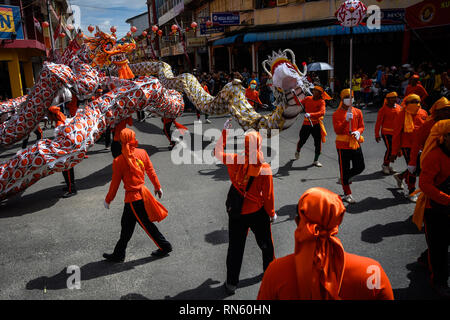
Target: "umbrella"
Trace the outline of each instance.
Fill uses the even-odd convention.
[[[321,62],[314,62],[316,63],[312,63],[307,66],[307,71],[318,71],[333,70],[333,67],[328,64],[329,63]]]

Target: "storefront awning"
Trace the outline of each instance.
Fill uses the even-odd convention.
[[[329,26],[310,28],[276,31],[271,32],[253,33],[248,33],[244,35],[243,42],[248,43],[263,41],[284,40],[288,40],[301,38],[318,37],[334,35],[343,35],[350,34],[350,28],[343,27],[338,25],[332,25],[334,26]],[[404,24],[398,24],[394,25],[382,25],[380,29],[370,29],[364,26],[353,27],[353,33],[356,34],[381,33],[386,32],[400,32],[404,30]],[[219,39],[222,40],[229,38]]]
[[[220,39],[217,40],[213,42],[213,46],[227,45],[230,44],[234,43],[236,39],[239,35],[237,34],[232,36]]]

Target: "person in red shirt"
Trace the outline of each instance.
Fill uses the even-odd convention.
[[[206,93],[210,94],[206,81],[202,81],[202,84],[201,84]],[[197,121],[201,123],[200,116],[201,114],[199,110],[197,108],[196,111]],[[211,123],[211,122],[208,118],[208,114],[205,114],[205,122],[207,123]]]
[[[258,108],[259,106],[261,107],[265,107],[265,105],[261,102],[259,97],[259,93],[256,89],[257,83],[255,80],[251,80],[250,83],[249,87],[246,90],[245,95],[248,100],[249,103],[254,107]],[[256,103],[256,107],[255,105]]]
[[[113,140],[111,144],[111,152],[114,158],[118,157],[121,153],[122,148],[121,145],[120,141],[120,137],[122,130],[126,128],[127,125],[131,126],[133,125],[133,121],[132,117],[129,117],[121,121],[114,127],[113,128]]]
[[[446,298],[450,298],[450,290],[448,286],[448,249],[450,242],[450,119],[446,119],[437,122],[433,127],[423,149],[422,155],[420,160],[421,164],[421,172],[419,178],[419,185],[421,193],[417,201],[413,217],[413,221],[420,230],[423,223],[425,226],[425,232],[428,249],[428,257],[431,274],[431,283],[433,288],[437,293]]]
[[[318,167],[322,167],[322,164],[318,161],[321,151],[321,146],[322,142],[325,142],[325,138],[327,134],[323,123],[323,119],[325,114],[325,100],[331,99],[327,93],[319,86],[315,86],[313,90],[313,96],[309,96],[302,100],[301,102],[305,109],[305,118],[301,129],[299,135],[300,138],[297,144],[297,150],[296,148],[295,158],[299,159],[301,149],[311,134],[313,135],[315,150],[315,155],[313,165]]]
[[[415,94],[419,96],[421,100],[422,104],[425,104],[425,100],[428,96],[428,94],[426,90],[421,84],[419,80],[420,79],[418,75],[413,75],[411,78],[410,82],[407,87],[405,93],[405,97],[412,94]]]
[[[69,170],[66,170],[62,172],[64,179],[66,183],[66,187],[62,190],[65,192],[62,196],[64,198],[68,198],[77,194],[77,189],[75,184],[74,169],[72,166]],[[55,117],[56,121],[56,129],[59,125],[60,126],[65,124],[66,116],[61,112],[59,107],[55,106],[52,106],[47,110]]]
[[[417,132],[425,122],[428,115],[426,111],[421,108],[421,100],[419,96],[414,94],[405,97],[402,103],[402,109],[395,121],[392,141],[391,162],[395,161],[400,150],[406,162],[407,167],[410,161],[411,149]],[[412,195],[415,190],[416,177],[412,170],[407,168],[404,172],[395,174],[393,174],[399,188],[403,188],[403,180],[406,181],[408,190],[405,190],[405,195],[413,202],[417,201],[417,196]]]
[[[271,263],[264,274],[257,298],[259,300],[394,300],[393,291],[389,280],[381,265],[375,260],[346,252],[337,234],[346,210],[344,205],[338,195],[324,188],[316,187],[307,190],[301,197],[298,203],[295,221],[297,225],[295,232],[295,248],[294,253],[275,260]]]
[[[364,159],[360,143],[364,142],[362,135],[364,128],[364,122],[361,110],[351,106],[353,101],[350,97],[350,89],[343,89],[340,95],[341,99],[340,105],[333,115],[333,125],[336,136],[336,146],[338,154],[338,158],[340,169],[340,179],[344,192],[343,200],[349,203],[355,203],[350,187],[350,179],[359,174],[365,169]]]
[[[121,223],[121,232],[119,241],[118,241],[112,254],[105,253],[103,257],[109,261],[114,262],[123,262],[125,259],[127,245],[133,234],[137,222],[155,243],[158,249],[152,252],[153,256],[163,257],[172,251],[172,246],[161,233],[153,222],[159,222],[167,216],[167,209],[153,197],[152,193],[145,187],[145,172],[150,179],[154,187],[156,195],[161,198],[163,194],[159,181],[150,159],[146,151],[142,149],[137,148],[138,142],[135,138],[135,132],[130,129],[126,128],[121,131],[120,138],[122,149],[121,154],[114,159],[112,179],[107,196],[104,201],[105,208],[109,209],[110,203],[114,200],[121,181],[123,181],[125,191],[124,208]]]
[[[255,131],[250,131],[245,134],[245,151],[243,155],[224,152],[227,135],[227,129],[231,128],[231,118],[225,123],[223,132],[215,147],[215,157],[226,165],[232,185],[244,198],[241,213],[238,217],[229,216],[229,244],[226,262],[227,270],[227,278],[224,284],[225,289],[228,294],[234,294],[239,281],[239,277],[248,229],[252,230],[263,256],[263,269],[265,270],[274,258],[274,248],[272,240],[271,227],[270,222],[277,218],[274,208],[273,176],[270,165],[264,161],[263,154],[261,150],[262,139],[259,133]]]
[[[395,119],[397,118],[401,110],[401,106],[396,103],[398,95],[394,90],[386,95],[383,107],[378,111],[377,119],[375,127],[375,139],[378,144],[382,139],[386,147],[386,151],[384,157],[382,166],[382,170],[384,174],[394,174],[395,172],[391,166],[390,158],[392,147],[392,135],[393,135]],[[380,135],[380,127],[381,129],[381,138]]]

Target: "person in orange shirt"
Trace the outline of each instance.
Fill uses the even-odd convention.
[[[69,170],[66,170],[62,172],[65,181],[67,186],[62,190],[65,192],[62,197],[64,198],[68,198],[77,194],[77,189],[75,184],[74,169],[72,166]],[[51,106],[48,110],[55,117],[56,121],[56,127],[60,126],[65,124],[66,116],[61,112],[59,107],[55,106]]]
[[[299,159],[301,149],[311,134],[313,135],[315,150],[315,155],[313,164],[318,167],[322,167],[322,164],[318,161],[321,151],[321,146],[322,142],[325,142],[325,138],[327,134],[323,123],[323,119],[325,114],[325,100],[331,99],[327,93],[319,86],[315,86],[313,90],[313,96],[309,96],[302,100],[301,102],[305,109],[305,118],[301,129],[299,135],[300,138],[297,144],[297,150],[296,148],[295,158]]]
[[[271,227],[270,223],[277,219],[274,207],[273,177],[270,165],[264,161],[263,154],[261,150],[262,139],[259,133],[255,131],[250,131],[245,134],[245,154],[224,153],[227,135],[227,129],[231,129],[231,118],[225,123],[223,132],[215,147],[215,157],[226,165],[233,188],[244,197],[241,212],[236,216],[232,216],[229,212],[229,244],[226,262],[227,270],[227,278],[224,284],[225,289],[228,294],[234,294],[238,284],[240,272],[248,229],[252,230],[263,256],[263,269],[265,270],[274,258],[274,248],[272,240]]]
[[[391,162],[395,161],[400,149],[408,167],[410,161],[411,151],[416,134],[420,127],[425,123],[428,114],[425,110],[421,108],[421,100],[419,96],[414,94],[405,97],[402,103],[402,109],[395,121],[392,141]],[[399,188],[403,188],[403,180],[406,181],[408,190],[405,190],[405,195],[413,202],[417,201],[417,196],[412,195],[415,190],[416,177],[411,168],[407,168],[404,172],[395,174],[393,174]]]
[[[450,119],[445,119],[437,122],[432,128],[423,150],[422,155],[420,160],[422,169],[419,178],[419,187],[422,192],[417,201],[413,217],[413,221],[420,230],[423,223],[425,226],[425,232],[428,249],[427,253],[431,275],[431,283],[434,290],[440,295],[446,298],[450,298],[450,290],[448,286],[448,249],[450,242]]]
[[[299,199],[295,221],[297,225],[295,232],[295,249],[293,254],[274,260],[267,269],[262,279],[257,298],[259,300],[394,300],[393,291],[389,280],[381,265],[375,260],[346,252],[337,234],[346,209],[338,195],[324,188],[316,187],[307,190]]]
[[[405,97],[409,95],[414,94],[418,95],[420,98],[422,103],[425,104],[425,100],[428,96],[428,94],[426,90],[421,84],[419,80],[420,79],[418,75],[413,75],[411,78],[410,82],[406,88],[405,95]]]
[[[336,135],[336,146],[338,154],[338,158],[340,169],[340,181],[344,191],[343,200],[349,203],[355,203],[350,187],[351,182],[350,179],[359,174],[365,169],[365,164],[363,155],[360,144],[364,141],[362,134],[364,130],[364,125],[363,116],[361,110],[351,106],[352,102],[350,95],[350,89],[343,89],[340,95],[341,99],[339,107],[333,114],[333,124]]]
[[[255,80],[251,80],[249,86],[246,90],[245,95],[248,100],[248,101],[252,106],[257,108],[259,106],[263,107],[267,107],[266,105],[261,102],[259,97],[259,93],[256,89],[257,83]],[[256,107],[255,105],[256,103]]]
[[[109,261],[114,262],[123,262],[125,259],[127,245],[133,234],[137,222],[155,243],[158,249],[152,252],[152,256],[162,257],[168,255],[172,250],[172,245],[165,238],[158,229],[153,222],[155,221],[159,222],[167,216],[167,209],[155,199],[149,190],[145,187],[145,172],[150,179],[154,187],[156,195],[161,198],[163,194],[159,181],[147,152],[143,149],[137,148],[138,142],[135,138],[135,132],[130,129],[126,128],[121,131],[120,138],[122,150],[121,154],[113,160],[113,172],[112,179],[107,196],[104,201],[105,208],[109,209],[111,203],[115,197],[121,181],[123,181],[125,192],[125,204],[121,221],[121,232],[119,241],[118,241],[112,254],[105,253],[103,257]]]
[[[132,117],[128,117],[120,122],[114,127],[113,128],[113,140],[111,144],[111,152],[113,156],[113,158],[117,158],[121,153],[122,147],[120,143],[120,139],[121,131],[125,129],[127,125],[131,126],[133,125],[133,121]]]
[[[389,163],[391,163],[390,158],[392,146],[392,138],[394,127],[395,120],[399,114],[402,107],[396,103],[398,95],[394,90],[386,95],[383,107],[378,111],[377,119],[375,127],[375,139],[378,144],[382,138],[386,148],[386,150],[383,161],[382,168],[383,173],[388,175],[390,174],[394,174],[395,172]],[[381,138],[380,135],[380,127],[381,129]]]

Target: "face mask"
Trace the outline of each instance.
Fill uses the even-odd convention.
[[[354,100],[349,98],[345,98],[344,100],[343,98],[343,102],[346,106],[350,106],[351,102],[354,102]]]
[[[251,87],[251,89],[255,89],[256,87],[257,86],[253,84],[249,87]]]

